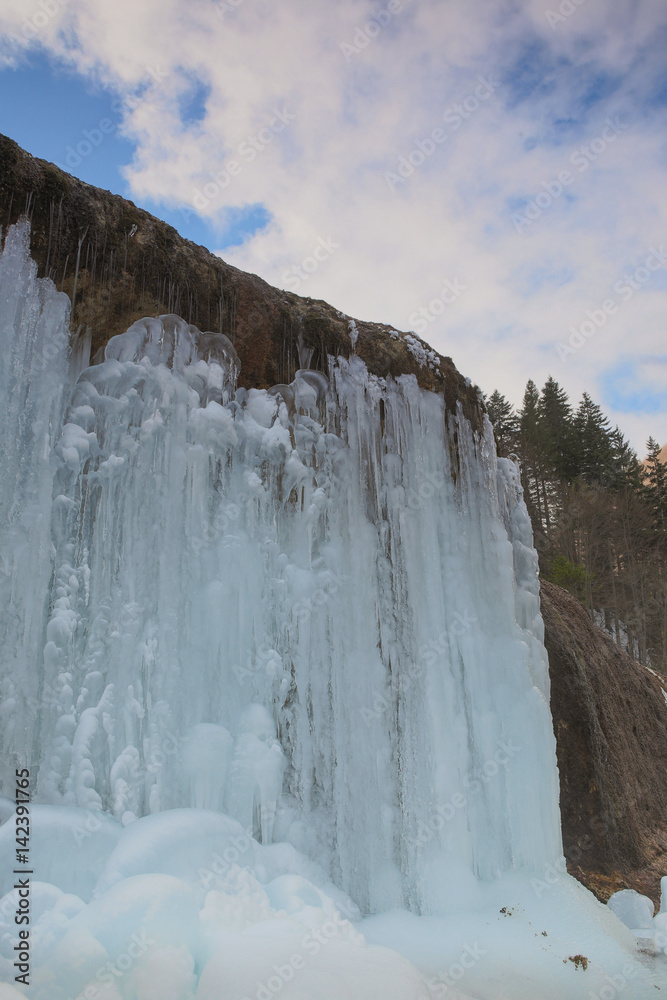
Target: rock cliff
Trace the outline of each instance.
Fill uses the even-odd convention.
[[[542,580],[542,607],[552,686],[551,699],[560,775],[563,839],[569,870],[604,900],[617,889],[634,888],[659,902],[659,878],[667,873],[667,680],[634,661],[591,621],[581,603],[562,589]]]

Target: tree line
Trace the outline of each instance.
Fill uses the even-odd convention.
[[[521,408],[517,411],[497,389],[486,401],[500,455],[518,458],[525,499],[532,523],[542,576],[574,593],[585,605],[592,619],[614,637],[615,641],[641,663],[667,674],[667,467],[659,460],[660,446],[651,436],[647,443],[648,458],[642,463],[618,427],[611,428],[609,420],[587,392],[574,410],[564,389],[551,376],[540,392],[532,380],[527,383]]]

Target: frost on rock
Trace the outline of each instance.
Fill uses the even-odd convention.
[[[309,370],[312,352],[300,341],[300,367],[292,383],[271,390],[237,389],[238,359],[227,337],[199,331],[175,315],[143,319],[108,343],[102,362],[84,370],[68,392],[67,300],[36,275],[27,253],[27,229],[9,232],[0,262],[2,366],[1,605],[1,794],[12,797],[15,766],[32,767],[37,881],[40,885],[30,998],[66,1000],[93,988],[110,962],[130,962],[113,987],[121,1000],[230,1000],[276,993],[274,978],[293,954],[303,958],[302,977],[282,981],[283,995],[408,1000],[441,995],[447,970],[462,952],[460,913],[477,911],[468,933],[476,936],[498,920],[499,901],[519,895],[532,922],[562,908],[564,949],[589,917],[568,881],[539,907],[529,883],[561,858],[557,775],[534,549],[515,467],[496,460],[491,428],[476,436],[461,413],[447,413],[442,396],[421,391],[414,376],[374,379],[358,357],[330,359],[327,373]],[[13,942],[11,884],[0,904],[0,976],[10,979]],[[460,992],[496,1000],[490,966],[480,962]],[[0,854],[9,863],[13,822],[4,807]],[[599,930],[600,969],[629,958],[611,951]],[[533,929],[516,917],[517,952],[534,939]],[[574,969],[566,968],[560,994],[573,997]],[[500,937],[489,961],[505,961]],[[607,907],[600,926],[619,924]],[[364,913],[364,938],[351,927]]]
[[[403,340],[407,346],[409,351],[417,361],[421,367],[427,367],[438,374],[441,374],[438,354],[422,341],[412,334],[401,334],[391,329],[390,334],[393,338]]]

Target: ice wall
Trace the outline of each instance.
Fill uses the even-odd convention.
[[[16,759],[39,766],[37,793],[40,802],[107,811],[125,824],[142,815],[187,806],[226,812],[263,843],[284,839],[320,862],[365,912],[405,905],[424,914],[453,907],[469,876],[488,879],[508,870],[537,870],[560,855],[556,765],[530,527],[513,465],[496,461],[491,430],[476,438],[462,415],[446,414],[442,397],[420,390],[413,376],[384,381],[370,376],[359,358],[331,360],[328,375],[301,371],[290,388],[235,390],[239,362],[227,337],[201,332],[174,316],[142,320],[107,345],[105,361],[81,373],[59,427],[65,381],[67,304],[49,282],[37,282],[26,254],[26,231],[10,232],[0,266],[3,372],[2,444],[3,590],[0,626],[5,644],[2,689],[12,722],[3,732],[7,781]],[[58,346],[45,367],[38,354],[45,344]]]
[[[15,755],[32,756],[38,705],[42,699],[44,629],[53,563],[53,548],[50,529],[53,480],[58,462],[54,450],[61,433],[67,378],[69,299],[57,291],[51,282],[36,281],[37,266],[28,255],[29,230],[26,224],[10,229],[0,259],[0,647],[2,651],[2,674],[0,678],[0,756],[4,794],[12,786]]]

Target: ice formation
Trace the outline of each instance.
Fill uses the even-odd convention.
[[[633,890],[622,890],[612,894],[607,904],[610,908],[628,928],[635,930],[648,930],[653,929],[654,905],[650,898],[640,894]]]
[[[68,300],[35,276],[25,224],[9,231],[0,263],[0,310],[3,474],[1,483],[2,791],[11,797],[17,766],[32,771],[32,980],[26,995],[41,1000],[94,996],[106,1000],[237,1000],[266,997],[407,1000],[460,997],[581,997],[627,966],[629,997],[640,997],[649,974],[631,958],[632,936],[611,913],[562,872],[555,751],[531,531],[514,465],[496,459],[490,426],[481,435],[412,377],[372,378],[359,358],[329,359],[328,373],[310,371],[306,348],[293,383],[270,390],[237,389],[238,357],[226,336],[201,332],[175,315],[142,320],[109,341],[102,362],[84,370],[70,393],[68,378]],[[10,803],[0,803],[0,978],[14,983],[13,822]],[[580,932],[589,947],[587,978],[568,957]],[[525,969],[503,972],[528,945],[535,950]]]

